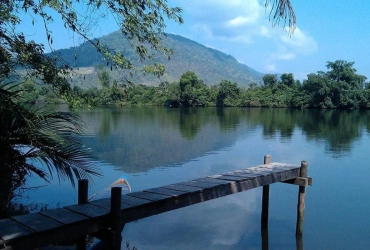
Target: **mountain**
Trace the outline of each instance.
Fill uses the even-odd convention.
[[[237,82],[239,86],[246,86],[253,81],[258,84],[262,83],[262,78],[263,74],[245,65],[240,63],[233,57],[217,50],[204,46],[196,42],[181,36],[168,33],[163,42],[165,46],[174,50],[170,60],[157,52],[155,61],[164,64],[166,68],[165,74],[159,78],[152,76],[145,76],[140,73],[136,73],[131,79],[125,71],[115,69],[110,72],[113,79],[122,79],[126,78],[135,83],[140,83],[148,85],[157,85],[163,81],[173,82],[174,81],[179,81],[181,75],[187,71],[192,71],[196,73],[199,79],[203,80],[209,86],[218,84],[222,80],[228,80],[232,82]],[[97,85],[98,82],[96,70],[97,66],[106,64],[102,57],[90,43],[86,42],[79,46],[55,51],[61,56],[72,66],[78,68],[77,73],[73,75],[73,83],[83,86]],[[100,43],[107,45],[110,49],[121,52],[127,58],[131,59],[135,66],[149,65],[153,62],[149,60],[141,61],[122,34],[118,31],[99,38]]]

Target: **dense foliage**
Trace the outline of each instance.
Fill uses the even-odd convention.
[[[366,81],[366,77],[357,74],[352,62],[339,60],[327,63],[328,72],[309,73],[307,80],[302,83],[294,78],[293,74],[287,73],[282,74],[279,79],[275,74],[265,74],[262,87],[252,82],[247,88],[239,88],[237,84],[224,79],[216,85],[209,87],[200,80],[194,72],[188,71],[182,75],[178,82],[163,82],[158,86],[148,86],[141,84],[136,85],[124,83],[119,84],[116,80],[112,84],[108,72],[101,68],[99,74],[100,88],[83,89],[77,86],[73,87],[74,101],[80,106],[89,105],[89,107],[102,106],[147,105],[180,107],[201,106],[210,106],[229,107],[233,106],[250,107],[284,107],[307,108],[346,109],[370,107],[370,86]],[[46,92],[28,83],[29,103],[38,100],[53,101],[52,96],[38,95]]]

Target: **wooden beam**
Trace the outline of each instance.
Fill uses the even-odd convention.
[[[312,177],[296,177],[298,178],[291,179],[284,181],[281,182],[283,183],[296,185],[303,186],[312,186]]]

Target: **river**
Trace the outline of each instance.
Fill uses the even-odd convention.
[[[95,179],[89,191],[93,193],[107,186],[123,174],[127,176],[133,190],[136,191],[262,164],[264,154],[270,154],[273,161],[289,163],[299,165],[302,160],[309,162],[308,173],[313,179],[313,186],[307,187],[306,208],[303,235],[303,249],[370,249],[370,166],[368,157],[370,145],[370,111],[356,110],[347,111],[244,108],[212,108],[170,109],[154,107],[136,107],[138,108],[100,109],[79,112],[87,125],[86,134],[82,139],[84,144],[91,149],[96,159],[102,162],[101,167],[104,177]],[[262,249],[260,228],[261,194],[262,188],[256,189],[173,211],[127,224],[122,232],[123,240],[140,249]],[[296,213],[298,186],[278,183],[271,185],[268,249],[297,249],[295,234]],[[56,178],[49,186],[27,193],[31,202],[49,204],[50,208],[77,203],[77,191],[67,183],[59,183]],[[29,178],[29,184],[36,186],[44,183],[36,178]]]

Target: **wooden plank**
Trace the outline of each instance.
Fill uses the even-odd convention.
[[[248,179],[248,180],[240,182],[235,185],[236,187],[237,192],[247,191],[248,190],[261,186],[258,182],[257,179]]]
[[[0,237],[3,241],[8,242],[6,241],[14,240],[23,236],[28,235],[33,233],[34,231],[15,221],[10,219],[2,219],[4,220],[0,220]]]
[[[141,199],[139,198],[133,197],[126,195],[122,195],[121,200],[121,206],[123,205],[122,202],[123,203],[133,206],[138,206],[146,204],[152,202],[150,201],[145,199]]]
[[[241,170],[237,170],[233,172],[238,172],[254,174],[265,173],[267,173],[265,172],[269,173],[274,170],[271,168],[267,168],[263,166],[255,168],[250,168]]]
[[[236,186],[231,184],[223,185],[218,184],[217,186],[214,186],[210,188],[205,189],[202,193],[201,200],[201,202],[210,200],[222,197],[238,192],[238,190],[234,187]]]
[[[298,168],[299,170],[300,166],[298,165],[296,165],[284,163],[272,162],[274,163],[260,165],[250,168],[247,169],[260,168],[277,168],[292,169],[296,169]]]
[[[254,173],[250,173],[234,172],[228,172],[221,175],[227,176],[231,176],[238,177],[246,179],[251,179],[260,177],[270,175],[272,174],[268,172],[261,173],[263,172]]]
[[[145,192],[141,191],[139,192],[135,192],[127,194],[127,196],[131,196],[132,197],[144,199],[152,201],[157,201],[165,199],[168,199],[172,197],[168,195],[156,194],[158,193]]]
[[[243,177],[232,176],[222,175],[215,175],[211,176],[208,177],[218,179],[224,180],[239,181],[244,181],[248,179],[249,178]]]
[[[17,239],[13,240],[7,242],[7,248],[4,249],[10,249],[14,250],[19,249],[33,249],[41,247],[48,245],[53,245],[62,243],[67,241],[72,242],[78,238],[84,235],[101,230],[110,226],[106,223],[106,219],[89,219],[76,223],[68,224],[49,230],[38,232],[34,232]]]
[[[41,214],[50,218],[63,224],[69,224],[83,221],[84,220],[88,219],[88,217],[78,214],[66,209],[60,208],[55,209],[47,210],[39,212]]]
[[[149,201],[149,203],[122,210],[122,223],[126,223],[158,214],[193,204],[195,203],[190,200],[188,193],[182,191],[180,196],[169,196],[159,195],[163,198],[162,196],[166,197],[166,198],[153,201]],[[145,194],[140,194],[140,197],[143,197],[145,195],[150,195],[150,197],[154,197],[152,195],[157,193],[145,192],[148,190],[144,190],[144,191],[140,193],[147,193]],[[170,192],[177,190],[167,189]],[[160,189],[166,189],[162,187]]]
[[[103,198],[105,199],[95,200],[89,203],[92,205],[104,208],[110,210],[111,208],[111,198]],[[124,209],[132,207],[133,205],[128,204],[125,202],[121,201],[121,209]],[[121,199],[123,197],[122,195]],[[141,202],[140,204],[142,204]]]
[[[281,176],[279,181],[284,181],[289,179],[293,179],[294,178],[299,177],[300,172],[299,169],[291,169],[293,170],[283,171],[285,172],[280,172],[279,175]]]
[[[226,175],[233,176],[246,177],[253,178],[262,176],[271,174],[271,173],[267,171],[261,172],[251,172],[247,171],[249,172],[240,171],[237,171],[233,172],[229,172],[222,175]]]
[[[235,181],[227,180],[216,179],[207,177],[205,178],[204,178],[193,180],[196,181],[207,182],[220,184],[224,185],[233,184],[235,183]]]
[[[79,205],[74,205],[63,207],[66,209],[91,218],[94,218],[107,215],[109,214],[109,210],[107,209],[89,204],[81,204]]]
[[[102,207],[102,208],[110,210],[111,206],[111,198],[103,198],[105,199],[94,200],[88,203],[95,206]]]
[[[172,185],[163,186],[162,188],[174,190],[182,191],[190,193],[198,193],[203,191],[205,189],[200,187],[189,186],[177,184],[170,184]]]
[[[222,186],[221,184],[217,183],[208,182],[196,181],[188,181],[190,182],[185,182],[179,183],[182,185],[198,187],[203,188],[211,188],[215,187]]]
[[[149,192],[159,194],[166,195],[178,198],[180,196],[185,195],[188,193],[184,191],[182,191],[174,190],[162,188],[154,188],[150,189],[144,190],[144,192]]]
[[[36,213],[34,214],[29,214],[11,217],[11,219],[12,219],[37,232],[44,231],[59,227],[63,225],[63,224],[41,214]]]

